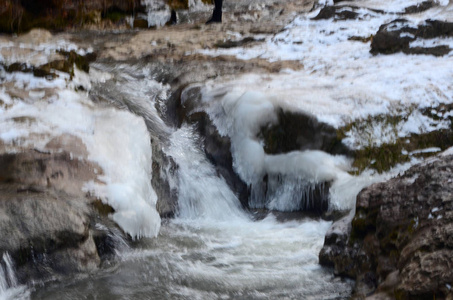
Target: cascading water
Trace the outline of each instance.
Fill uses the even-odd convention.
[[[174,132],[171,137],[171,145],[168,150],[167,154],[173,158],[179,167],[178,173],[179,183],[179,190],[178,205],[179,203],[178,217],[182,219],[220,221],[231,221],[235,219],[245,219],[246,215],[241,209],[238,199],[230,189],[225,181],[217,175],[214,169],[196,143],[197,137],[189,126],[183,126],[182,128]]]
[[[116,105],[126,107],[145,118],[154,143],[161,143],[162,150],[177,166],[175,173],[165,173],[172,189],[177,189],[178,206],[175,218],[163,222],[159,235],[152,239],[141,239],[134,248],[122,250],[118,255],[121,260],[113,270],[106,270],[96,277],[78,281],[64,285],[50,285],[43,289],[35,292],[32,298],[41,299],[52,299],[56,297],[79,298],[89,294],[98,299],[108,299],[119,297],[139,299],[253,299],[285,298],[290,299],[343,299],[349,296],[352,282],[334,278],[330,271],[320,267],[318,263],[318,253],[323,244],[324,236],[331,222],[299,217],[291,219],[272,213],[259,220],[253,215],[244,211],[238,199],[207,158],[201,146],[201,138],[191,126],[185,125],[176,130],[165,126],[154,108],[155,103],[163,100],[155,95],[164,95],[167,87],[152,82],[152,74],[145,72],[146,67],[124,67],[114,68],[102,65],[96,65],[97,70],[110,73],[106,80],[93,88],[92,95],[102,94]],[[277,208],[291,203],[291,189],[302,181],[291,182],[271,175],[269,181],[276,181],[275,190],[270,191],[268,201]],[[277,166],[285,162],[290,165],[304,160],[304,154],[297,153],[288,156],[293,162],[279,156],[265,158],[267,171],[273,174],[281,173]],[[312,152],[325,160],[323,166],[334,163],[321,153]],[[302,189],[299,196],[309,202],[310,196],[305,194],[307,189]],[[321,173],[317,168],[315,174],[328,178],[329,172]],[[306,171],[299,180],[307,180],[310,175]],[[131,74],[140,71],[140,80]]]
[[[15,274],[14,265],[10,256],[8,253],[4,253],[0,262],[0,300],[17,299],[27,299],[29,296],[29,291],[26,290],[24,286],[20,286],[18,282]]]

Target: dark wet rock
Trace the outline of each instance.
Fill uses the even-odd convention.
[[[152,143],[153,162],[152,167],[153,176],[151,181],[154,191],[156,192],[157,198],[156,208],[160,216],[164,218],[173,217],[176,213],[178,197],[178,192],[175,188],[170,186],[168,178],[177,178],[176,173],[178,167],[171,157],[169,157],[163,152],[162,147],[159,143]]]
[[[424,22],[426,23],[419,26],[416,35],[418,37],[426,39],[430,39],[440,37],[453,37],[453,23],[451,22],[447,22],[436,20],[427,20]]]
[[[405,174],[386,182],[373,185],[365,189],[358,195],[355,216],[350,223],[351,217],[336,222],[326,237],[324,246],[320,254],[320,262],[324,265],[333,266],[336,274],[356,279],[355,295],[359,297],[369,296],[374,293],[371,299],[448,299],[453,296],[450,287],[453,280],[453,272],[451,267],[453,254],[453,183],[453,155],[436,159],[424,164],[412,167]]]
[[[325,123],[320,122],[315,118],[306,114],[302,113],[287,111],[283,109],[279,108],[277,113],[278,121],[276,124],[271,124],[262,128],[259,134],[259,138],[263,142],[265,152],[269,154],[279,154],[299,150],[299,151],[310,150],[321,150],[333,154],[350,154],[350,150],[343,144],[338,136],[335,128]]]
[[[357,19],[359,15],[358,13],[354,11],[356,9],[351,7],[337,6],[325,6],[325,7],[321,9],[321,10],[317,16],[312,19],[315,20],[320,20],[327,19],[344,20]]]
[[[413,14],[422,12],[427,10],[430,9],[435,6],[435,2],[430,0],[418,3],[418,4],[410,6],[406,8],[404,13],[407,14]]]
[[[399,52],[403,52],[407,54],[427,54],[437,56],[447,55],[451,50],[447,45],[441,45],[434,47],[410,47],[410,42],[420,39],[444,38],[453,36],[453,23],[446,22],[435,20],[428,20],[423,24],[416,27],[410,25],[408,21],[404,19],[398,19],[386,24],[382,25],[372,40],[371,45],[371,53],[376,54],[380,53],[385,54],[391,54]]]
[[[433,47],[412,47],[404,51],[404,53],[409,54],[420,54],[438,56],[442,56],[446,55],[452,50],[449,46],[443,45],[439,46]]]
[[[395,53],[409,48],[409,44],[416,39],[415,34],[417,29],[409,26],[409,21],[402,19],[397,19],[387,24],[381,25],[378,31],[372,40],[371,45],[371,51],[374,55],[378,53],[389,54]]]

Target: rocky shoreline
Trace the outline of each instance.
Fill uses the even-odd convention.
[[[320,264],[334,267],[335,274],[356,279],[355,297],[359,299],[452,299],[453,295],[451,288],[453,273],[451,266],[453,253],[452,233],[453,227],[453,174],[453,158],[451,154],[433,158],[422,164],[414,166],[403,174],[386,182],[375,184],[362,190],[357,198],[356,213],[334,223],[325,240],[325,244],[320,254]]]

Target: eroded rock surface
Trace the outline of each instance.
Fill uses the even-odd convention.
[[[333,266],[336,274],[351,277],[357,279],[355,292],[358,297],[372,296],[369,299],[451,299],[452,295],[451,286],[453,279],[452,263],[453,251],[452,235],[453,231],[453,156],[445,156],[413,167],[404,174],[387,182],[376,184],[365,189],[358,195],[356,213],[350,224],[351,217],[338,221],[327,235],[324,246],[320,254],[320,263]]]
[[[96,200],[83,192],[83,185],[90,180],[96,180],[98,174],[102,174],[102,169],[95,164],[86,160],[87,151],[81,139],[71,135],[62,135],[54,138],[47,144],[45,152],[32,149],[24,149],[14,152],[0,154],[0,231],[5,238],[0,239],[0,253],[8,252],[16,263],[18,279],[22,282],[27,282],[32,278],[44,280],[81,272],[89,272],[98,268],[102,257],[109,249],[98,249],[108,238],[108,230],[98,230],[95,225],[103,223],[115,227],[101,210],[96,208],[104,205],[96,204]]]

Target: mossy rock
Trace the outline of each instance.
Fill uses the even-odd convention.
[[[425,157],[432,156],[434,153],[410,153],[419,150],[429,148],[438,148],[443,151],[453,146],[453,129],[451,124],[450,129],[445,129],[419,134],[412,134],[409,136],[396,138],[394,142],[377,145],[371,141],[365,146],[357,150],[353,151],[354,160],[352,165],[354,168],[353,174],[359,174],[366,169],[372,169],[380,173],[388,171],[398,164],[409,162],[412,157]],[[363,140],[366,140],[366,136],[368,129],[377,126],[387,127],[393,132],[394,136],[398,137],[398,126],[401,122],[405,121],[412,112],[411,108],[407,113],[401,112],[395,115],[386,115],[370,116],[365,119],[353,122],[337,130],[337,136],[339,140],[344,139],[349,131],[353,130],[364,135]],[[432,112],[447,112],[453,109],[453,105],[446,104],[442,104],[437,107],[422,110],[421,113],[435,121],[442,119],[437,114]],[[452,122],[453,118],[449,116],[450,125]]]
[[[73,50],[69,52],[61,50],[57,52],[66,58],[63,60],[56,60],[37,67],[31,66],[24,63],[14,63],[10,65],[1,65],[4,67],[5,71],[10,73],[14,72],[33,73],[34,76],[39,77],[43,77],[49,79],[53,79],[57,77],[56,71],[58,71],[70,74],[71,78],[74,74],[74,65],[79,69],[85,72],[89,73],[89,64],[96,59],[96,53],[90,53],[84,56],[78,54]]]
[[[73,66],[75,65],[78,69],[83,71],[87,73],[89,72],[89,64],[94,61],[97,57],[95,53],[88,53],[88,54],[84,56],[77,54],[73,49],[69,52],[60,50],[61,51],[57,51],[66,58],[65,63],[63,66],[65,68],[61,69],[57,69],[59,70],[70,74],[72,78],[74,74]]]

